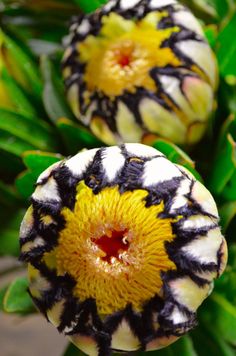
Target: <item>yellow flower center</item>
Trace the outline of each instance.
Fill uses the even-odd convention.
[[[117,14],[112,13],[108,16],[103,18],[103,25],[99,37],[89,36],[84,42],[79,44],[80,60],[86,64],[85,78],[89,91],[99,90],[109,96],[123,95],[124,90],[134,93],[137,87],[142,87],[153,92],[157,91],[156,85],[150,74],[151,69],[155,67],[162,67],[169,65],[177,66],[181,63],[175,56],[170,48],[162,48],[161,44],[174,32],[180,31],[178,27],[163,29],[157,29],[157,24],[160,17],[166,15],[153,12],[140,21],[136,23],[130,20],[126,20]]]
[[[120,194],[118,187],[108,187],[95,195],[91,189],[82,182],[78,185],[74,212],[65,207],[62,212],[66,222],[65,228],[60,232],[59,242],[54,253],[56,257],[56,266],[58,275],[70,274],[76,282],[73,295],[83,301],[90,297],[96,299],[97,307],[100,314],[109,314],[122,309],[131,303],[136,311],[141,311],[143,303],[161,292],[162,285],[161,272],[176,268],[175,264],[170,260],[165,248],[165,241],[172,241],[174,237],[171,225],[174,219],[158,217],[164,208],[164,203],[146,208],[145,199],[149,193],[145,190],[137,190]]]

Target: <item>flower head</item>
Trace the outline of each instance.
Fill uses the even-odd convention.
[[[137,0],[130,0],[118,1],[112,0],[94,14],[84,16],[72,24],[70,42],[64,56],[63,69],[68,98],[75,114],[85,125],[89,126],[93,133],[109,145],[119,142],[144,142],[158,136],[162,136],[178,144],[195,143],[201,138],[205,130],[208,118],[213,108],[214,94],[217,84],[217,68],[214,56],[204,37],[203,31],[195,18],[186,8],[175,1]]]
[[[21,227],[21,258],[28,263],[31,296],[39,309],[58,330],[69,336],[73,343],[89,355],[109,355],[112,350],[130,351],[139,349],[152,350],[167,346],[196,325],[196,309],[212,290],[212,281],[222,273],[225,267],[227,251],[226,244],[218,225],[218,214],[214,200],[205,187],[199,182],[184,168],[172,163],[161,153],[153,148],[139,144],[126,144],[126,145],[95,149],[79,153],[75,156],[53,165],[38,178],[36,190],[32,196],[32,204],[26,214]]]

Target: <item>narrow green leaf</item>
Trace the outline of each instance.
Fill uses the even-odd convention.
[[[100,141],[86,129],[83,127],[78,125],[67,119],[60,119],[57,123],[58,128],[61,133],[63,140],[64,138],[65,145],[69,154],[74,154],[78,152],[80,150],[85,147],[89,149],[99,147],[105,145]]]
[[[3,150],[0,147],[0,155],[1,159],[0,170],[0,176],[5,180],[8,182],[12,182],[15,179],[16,175],[20,173],[24,168],[23,162],[22,162],[21,158]],[[1,130],[0,132],[0,142],[1,140]]]
[[[209,22],[209,21],[212,22],[212,19],[216,19],[218,16],[216,11],[214,7],[206,0],[182,0],[183,3],[193,10],[196,15],[201,18]]]
[[[13,135],[6,132],[0,129],[0,149],[16,156],[21,157],[22,153],[25,151],[27,151],[35,149],[35,147],[33,145],[22,140]]]
[[[221,294],[214,292],[207,302],[207,309],[208,313],[201,313],[201,318],[203,322],[209,325],[214,325],[214,329],[217,330],[218,334],[226,341],[236,346],[236,332],[235,334],[236,326],[236,307],[232,304],[226,299]]]
[[[219,333],[211,332],[208,331],[216,328],[215,327],[214,323],[210,324],[209,323],[209,328],[207,329],[206,330],[205,325],[201,324],[197,329],[190,333],[193,340],[194,346],[197,352],[197,355],[202,356],[211,356],[215,355],[220,356],[234,356],[235,354],[232,348],[224,341]]]
[[[62,82],[60,78],[56,76],[56,73],[53,67],[52,63],[46,55],[41,57],[41,70],[43,77],[44,81],[43,96],[43,100],[46,111],[51,120],[55,123],[59,119],[63,117],[72,118],[73,116],[66,101],[63,87]]]
[[[35,109],[26,96],[23,91],[13,77],[9,74],[5,68],[1,69],[0,90],[0,107],[16,112],[24,116],[29,117],[33,117],[38,116]]]
[[[9,286],[7,285],[3,287],[0,289],[0,311],[1,311],[5,310],[3,308],[3,303],[4,297]]]
[[[5,230],[1,231],[0,244],[0,256],[13,256],[18,257],[19,255],[19,240],[18,242],[19,235],[19,231],[15,230],[3,229]]]
[[[219,138],[217,146],[217,151],[220,151],[222,148],[223,150],[226,143],[225,142],[227,139],[227,135],[230,133],[235,142],[234,136],[234,134],[233,136],[236,126],[236,118],[234,114],[231,114],[223,123],[223,124],[221,127]],[[236,107],[235,108],[236,110]]]
[[[34,147],[43,150],[56,150],[58,146],[58,142],[51,128],[47,123],[42,120],[29,118],[3,109],[0,109],[0,129],[5,131],[12,135],[21,139],[30,144]]]
[[[235,155],[235,151],[236,143],[235,145],[236,135],[236,117],[232,114],[223,124],[221,129],[216,152],[217,153],[216,157],[217,157],[212,173],[211,178],[213,178],[215,173],[215,168],[218,175],[218,183],[219,183],[221,178],[222,187],[220,187],[220,191],[221,197],[227,201],[231,201],[236,199],[236,182]],[[213,192],[215,192],[213,185]],[[228,153],[226,152],[228,148]],[[233,151],[230,153],[231,149]]]
[[[74,0],[79,6],[83,12],[88,13],[95,11],[98,8],[106,1],[96,0]]]
[[[229,246],[229,250],[228,263],[232,269],[236,272],[236,244],[235,242],[233,243]],[[236,297],[236,292],[235,294],[235,299]],[[236,285],[235,283],[235,287],[236,289]]]
[[[204,32],[207,39],[211,47],[213,48],[215,47],[218,34],[218,29],[216,25],[211,25],[213,24],[209,25],[204,28]]]
[[[193,342],[189,336],[183,336],[185,337],[181,337],[180,340],[179,340],[170,346],[173,351],[174,351],[174,355],[189,356],[197,356],[197,354],[194,348]]]
[[[232,346],[225,342],[221,335],[221,333],[215,330],[209,325],[208,326],[208,332],[212,337],[216,344],[218,344],[219,351],[221,352],[223,356],[235,356],[235,351]]]
[[[224,204],[224,205],[220,207],[219,212],[221,219],[221,225],[223,232],[227,232],[226,231],[230,223],[235,216],[236,214],[236,201],[231,201],[233,202],[228,202]]]
[[[0,203],[3,205],[11,207],[12,206],[16,207],[16,206],[20,204],[20,198],[17,193],[13,187],[6,184],[0,180]]]
[[[218,47],[217,56],[222,76],[232,75],[236,75],[236,68],[235,64],[236,56],[236,42],[232,40],[232,39],[236,37],[236,11],[235,13],[230,20],[222,30],[219,35],[218,38]]]
[[[63,355],[64,356],[84,356],[86,355],[75,346],[71,343],[70,343],[66,349]]]
[[[216,9],[218,16],[222,19],[228,15],[229,15],[230,9],[230,0],[208,0],[211,5]]]
[[[236,85],[230,83],[225,80],[222,79],[220,84],[219,91],[219,102],[220,104],[219,109],[223,111],[221,112],[220,110],[220,116],[222,117],[223,112],[223,116],[231,114],[230,113],[236,114]]]
[[[29,92],[33,92],[35,96],[40,96],[42,91],[42,83],[39,74],[38,68],[36,64],[28,54],[15,42],[0,29],[0,55],[4,65],[5,65],[11,76],[12,77]]]
[[[17,178],[15,182],[18,191],[23,198],[28,199],[32,194],[35,188],[35,184],[39,175],[47,168],[53,164],[59,161],[64,157],[58,154],[39,152],[41,151],[30,151],[24,153],[23,158],[24,162],[28,169],[27,171],[21,173]]]
[[[224,273],[221,277],[221,278],[215,281],[215,291],[229,301],[231,304],[236,305],[236,287],[235,283],[236,277],[236,270],[234,269],[228,264],[226,271]]]
[[[215,292],[223,297],[235,307],[236,305],[236,282],[235,284],[236,278],[236,244],[235,242],[231,242],[228,246],[228,263],[226,269],[220,279],[215,280]],[[235,232],[235,225],[233,229],[233,234],[231,234],[231,237],[233,237]],[[229,232],[228,232],[227,236],[230,236]]]
[[[11,283],[7,290],[5,294],[3,303],[4,311],[10,313],[27,314],[31,313],[35,311],[35,308],[31,299],[28,293],[28,282],[26,278],[24,277],[20,277],[22,278],[18,278]]]
[[[63,159],[64,158],[60,154],[56,154],[44,152],[34,151],[28,151],[30,152],[25,152],[23,156],[23,160],[27,168],[33,172],[37,177],[46,169],[53,164]]]
[[[220,194],[223,190],[232,177],[235,171],[236,165],[236,146],[232,137],[229,133],[225,142],[225,146],[221,150],[216,158],[208,181],[211,191],[216,194]]]
[[[17,209],[17,206],[13,205],[7,210],[5,206],[1,206],[0,213],[0,221],[5,223],[0,225],[0,256],[12,256],[19,257],[19,228],[25,212],[24,209]]]
[[[221,195],[225,200],[230,201],[234,201],[236,198],[236,170],[235,170],[231,178],[227,183],[224,188]]]
[[[17,189],[19,193],[24,199],[28,199],[33,193],[35,189],[35,185],[37,178],[35,174],[31,172],[27,171],[26,171],[24,172],[23,172],[16,178],[15,183]]]

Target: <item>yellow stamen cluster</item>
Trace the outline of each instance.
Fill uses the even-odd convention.
[[[169,37],[171,33],[179,31],[178,27],[156,31],[156,24],[158,20],[158,13],[154,13],[146,16],[143,20],[136,23],[130,20],[126,20],[114,13],[109,14],[111,15],[104,17],[104,24],[99,37],[89,36],[84,42],[79,44],[79,50],[82,62],[86,62],[85,80],[90,91],[99,90],[110,96],[122,95],[125,90],[134,93],[137,87],[143,87],[152,92],[157,91],[156,85],[150,74],[150,70],[155,67],[163,67],[169,64],[176,66],[181,64],[170,48],[160,48],[162,42]]]
[[[169,218],[163,219],[157,217],[164,209],[163,203],[147,208],[144,200],[148,193],[144,190],[137,190],[120,194],[118,187],[106,188],[96,195],[82,182],[77,187],[76,202],[74,212],[65,207],[62,212],[66,222],[66,226],[61,232],[59,238],[59,244],[56,250],[57,272],[63,276],[67,271],[76,281],[74,295],[82,301],[90,297],[96,299],[98,312],[106,315],[122,309],[132,301],[133,309],[140,311],[145,301],[154,296],[161,293],[162,282],[160,272],[175,269],[175,265],[168,257],[164,244],[174,239],[171,224],[173,220]],[[109,260],[105,259],[106,254],[99,244],[99,239],[105,234],[113,245],[112,236],[113,231],[124,231],[123,243],[128,244],[128,248],[118,250],[118,258],[114,256]]]

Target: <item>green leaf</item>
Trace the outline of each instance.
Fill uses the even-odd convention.
[[[44,81],[43,96],[43,100],[46,111],[51,120],[55,123],[59,119],[63,117],[73,118],[73,116],[66,101],[62,81],[57,75],[52,63],[46,55],[41,57],[41,70],[43,77]]]
[[[0,149],[9,153],[16,156],[21,157],[22,153],[25,151],[27,151],[35,149],[35,147],[33,145],[22,140],[13,135],[6,132],[0,129]]]
[[[225,142],[225,146],[221,150],[216,158],[208,181],[210,189],[212,190],[212,192],[219,195],[223,190],[232,177],[235,171],[236,165],[236,146],[232,136],[228,134]]]
[[[0,30],[0,55],[4,65],[5,65],[9,72],[11,76],[29,92],[33,92],[34,96],[40,96],[42,91],[42,83],[39,74],[38,68],[36,64],[31,57],[27,55],[25,51],[9,37]]]
[[[209,325],[209,327],[207,330],[204,324],[201,324],[195,331],[191,332],[191,336],[193,340],[194,346],[197,352],[197,355],[202,356],[211,356],[215,355],[220,356],[233,356],[236,354],[235,353],[231,347],[222,339],[220,334],[214,331],[211,330],[216,328],[214,324]]]
[[[219,115],[220,115],[219,119],[222,120],[222,116],[225,117],[229,116],[231,113],[236,114],[236,85],[230,83],[225,80],[227,77],[226,78],[221,80],[219,91],[219,95],[218,99],[220,104],[219,107]]]
[[[223,150],[226,144],[228,134],[232,134],[231,135],[235,142],[235,139],[236,137],[234,138],[236,126],[236,119],[235,115],[231,114],[224,122],[221,128],[218,142],[217,147],[217,154],[222,148]]]
[[[0,256],[12,256],[19,257],[19,228],[25,212],[24,209],[20,209],[13,205],[10,209],[3,206],[1,206],[0,213],[0,220],[5,223],[0,225]]]
[[[0,289],[0,311],[1,311],[5,310],[3,308],[3,303],[4,297],[8,288],[8,285],[5,286]]]
[[[213,5],[212,7],[211,1],[203,0],[182,0],[182,2],[190,8],[191,8],[194,13],[199,17],[207,21],[208,22],[210,21],[211,23],[212,19],[218,18],[217,17],[217,13],[214,7]]]
[[[214,326],[214,328],[223,339],[231,344],[236,346],[236,336],[235,332],[236,328],[236,307],[232,304],[220,294],[214,292],[207,302],[207,313],[201,313],[201,320],[207,325]]]
[[[64,356],[85,356],[85,354],[81,351],[74,345],[71,342],[66,349],[63,355]]]
[[[13,256],[18,257],[19,255],[19,240],[18,242],[19,235],[19,231],[15,230],[5,229],[0,233],[2,234],[0,238],[0,256]]]
[[[156,149],[160,151],[167,156],[168,159],[172,162],[183,166],[187,168],[198,180],[202,181],[202,179],[200,175],[195,169],[195,165],[191,158],[182,150],[177,146],[163,139],[158,139],[153,145]]]
[[[236,36],[236,11],[235,13],[230,20],[226,25],[221,31],[219,34],[218,39],[218,44],[217,57],[219,62],[220,72],[222,76],[235,75],[236,75],[236,68],[235,64],[236,58],[236,42],[233,40]]]
[[[69,154],[75,154],[80,150],[85,147],[89,149],[103,146],[104,144],[100,141],[85,128],[76,124],[71,121],[67,119],[60,119],[57,123],[58,128],[61,133],[63,140],[64,138],[65,145]]]
[[[210,24],[212,25],[209,25],[204,28],[204,32],[207,39],[211,47],[213,48],[215,47],[218,34],[218,29],[216,25]]]
[[[0,166],[0,174],[1,178],[5,180],[7,182],[11,182],[15,179],[16,175],[20,173],[24,168],[23,162],[22,161],[19,157],[12,154],[1,149],[0,150],[1,163]],[[1,140],[1,131],[0,133],[0,142]]]
[[[228,202],[224,204],[224,205],[220,207],[219,212],[221,219],[221,221],[220,221],[223,232],[226,232],[227,229],[230,224],[231,220],[232,221],[236,214],[236,201],[231,201],[233,202]]]
[[[235,169],[234,173],[231,178],[227,183],[223,190],[221,195],[224,199],[228,201],[232,201],[236,199],[236,171]]]
[[[12,206],[16,207],[16,206],[20,204],[20,198],[17,193],[15,189],[13,187],[6,184],[0,180],[0,203],[3,205],[11,207]]]
[[[231,10],[231,3],[230,5],[231,0],[208,0],[210,4],[214,7],[219,17],[219,18],[223,19],[224,17],[228,16]],[[232,9],[233,11],[233,6]]]
[[[74,0],[79,6],[83,12],[88,13],[95,11],[98,8],[104,3],[107,1],[95,0]]]
[[[32,194],[35,188],[35,184],[39,175],[47,168],[53,164],[59,161],[64,157],[58,154],[39,152],[41,151],[30,151],[24,153],[23,158],[24,162],[28,169],[28,170],[20,174],[17,178],[15,183],[18,191],[23,198],[28,199]]]
[[[216,280],[215,285],[215,291],[229,301],[231,304],[236,305],[236,287],[235,283],[236,277],[236,272],[229,264],[226,270],[220,279]]]
[[[185,336],[171,346],[175,351],[175,355],[190,356],[197,356],[193,343],[190,337],[189,336]]]
[[[6,292],[4,298],[3,305],[4,311],[10,313],[27,314],[31,313],[35,311],[35,308],[31,299],[28,293],[28,283],[27,278],[23,277],[15,279],[12,283],[11,283]]]
[[[8,72],[4,67],[1,71],[0,86],[0,107],[16,112],[24,116],[29,117],[33,117],[38,116],[34,107],[30,102],[18,84]]]
[[[231,244],[229,248],[228,264],[236,273],[236,244],[235,242]],[[236,285],[235,283],[235,287],[236,289]],[[235,297],[236,299],[236,295],[235,293]]]
[[[42,150],[47,150],[52,151],[57,150],[58,142],[51,128],[47,123],[42,120],[38,120],[30,118],[2,109],[0,109],[0,130],[3,130],[22,140],[29,143],[35,148]]]
[[[50,153],[35,151],[28,151],[30,152],[25,152],[23,156],[23,160],[27,168],[33,172],[37,177],[46,169],[53,164],[63,159],[63,158],[64,157],[59,154]]]
[[[227,201],[231,201],[236,199],[236,168],[235,156],[236,144],[235,142],[236,138],[236,119],[235,115],[230,115],[228,119],[224,123],[221,130],[217,147],[216,152],[217,153],[212,172],[210,176],[210,185],[214,193],[219,194]]]
[[[226,269],[220,279],[215,280],[215,292],[223,297],[234,306],[236,305],[236,282],[235,284],[236,276],[236,243],[230,243],[228,246],[228,263]],[[233,234],[235,230],[235,228],[234,227]]]
[[[16,178],[15,183],[17,189],[19,193],[24,199],[28,199],[33,193],[35,189],[35,185],[37,178],[37,176],[33,173],[28,171],[24,171],[26,172],[23,172]]]

